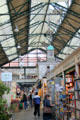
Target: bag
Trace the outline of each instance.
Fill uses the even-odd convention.
[[[45,106],[43,108],[43,113],[52,113],[52,111],[51,107],[46,106],[46,102],[45,101]]]
[[[52,113],[52,111],[50,107],[44,106],[43,111],[43,113]]]
[[[23,104],[21,103],[19,103],[19,109],[23,109]]]

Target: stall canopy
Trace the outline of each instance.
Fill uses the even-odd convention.
[[[45,52],[46,55],[47,48],[49,45],[53,45],[55,49],[55,57],[57,57],[63,60],[64,59],[69,55],[76,49],[80,46],[80,21],[80,0],[34,0],[0,0],[0,66],[1,66],[14,60],[20,56],[27,54],[31,51],[38,49]]]

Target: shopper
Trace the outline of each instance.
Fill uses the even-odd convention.
[[[25,91],[23,94],[23,100],[22,100],[24,104],[24,109],[27,110],[27,97]]]
[[[30,105],[32,108],[32,92],[30,91],[29,99],[30,101]]]
[[[39,118],[40,114],[40,96],[38,96],[38,92],[36,92],[34,98],[33,97],[34,107],[34,115],[36,118],[37,113]]]
[[[52,118],[52,109],[51,108],[52,106],[50,102],[51,100],[50,99],[50,95],[46,95],[44,100],[43,103],[44,107],[43,108],[43,120],[51,120]]]

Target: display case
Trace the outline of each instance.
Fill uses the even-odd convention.
[[[76,79],[75,80],[75,85],[74,83],[75,93],[75,104],[76,102],[75,109],[75,118],[76,120],[80,120],[80,78]]]
[[[66,77],[66,83],[65,81],[66,85],[65,83],[66,90],[67,102],[66,106],[67,110],[67,119],[74,120],[75,116],[74,112],[75,114],[75,100],[74,87],[74,79],[70,78],[72,77],[70,75],[67,79]]]
[[[65,90],[61,91],[57,91],[55,95],[57,95],[55,97],[56,111],[56,119],[61,120],[66,120],[66,97]],[[65,113],[65,117],[64,115]]]

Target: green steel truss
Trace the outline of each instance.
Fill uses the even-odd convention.
[[[23,55],[31,51],[37,48],[38,48],[44,51],[45,50],[41,48],[45,46],[43,46],[43,41],[41,41],[41,37],[44,36],[49,43],[49,41],[48,36],[49,38],[50,34],[51,33],[44,33],[43,28],[44,30],[45,23],[53,32],[55,29],[55,33],[52,34],[52,37],[53,39],[51,43],[54,47],[55,49],[55,55],[57,58],[59,54],[69,55],[69,53],[66,53],[63,51],[65,47],[68,47],[74,50],[80,46],[76,45],[70,45],[71,42],[73,37],[80,39],[80,34],[78,35],[76,35],[76,32],[79,30],[80,26],[80,9],[77,10],[76,8],[74,11],[73,7],[78,8],[80,8],[80,0],[77,3],[77,0],[73,0],[71,6],[68,8],[62,6],[56,3],[53,3],[49,1],[44,3],[44,2],[38,4],[31,7],[31,0],[25,0],[25,3],[20,4],[16,6],[16,4],[14,4],[14,0],[7,0],[7,4],[9,9],[9,13],[0,13],[0,16],[10,15],[10,21],[8,21],[4,23],[0,24],[0,27],[7,25],[10,23],[11,23],[13,31],[13,34],[0,34],[0,36],[7,36],[6,39],[2,39],[0,42],[0,43],[7,40],[12,37],[14,37],[15,41],[15,43],[16,49],[19,43],[21,46],[20,52],[22,56]],[[60,24],[58,24],[50,20],[48,24],[47,17],[48,16],[50,17],[56,15],[54,16],[60,15],[62,18],[62,20]],[[1,63],[0,66],[4,65],[5,63],[9,62],[8,57],[9,56],[6,56],[5,52],[2,48],[0,52],[2,51],[4,52],[3,57],[0,57],[0,61],[2,61],[3,58],[5,62]],[[56,12],[50,13],[48,13],[49,5],[51,5],[54,7]],[[21,23],[17,26],[20,28],[18,33],[15,33],[14,30],[15,25],[20,22],[21,20]],[[34,20],[38,17],[36,16],[43,16],[43,20]],[[4,50],[7,50],[14,47],[15,46],[10,46],[9,47],[5,47],[6,49]],[[41,29],[39,33],[35,32],[41,27]],[[17,53],[13,53],[15,54],[19,54],[19,50],[17,48]],[[43,14],[42,10],[43,11],[46,6],[46,10]],[[29,51],[28,50],[29,47],[31,47],[31,50]],[[64,26],[67,26],[72,29],[69,29],[66,27]],[[38,38],[37,42],[36,43],[37,36]],[[31,28],[33,30],[30,32]],[[45,45],[46,43],[46,41],[44,41]],[[41,46],[37,46],[40,44],[41,44]],[[57,11],[56,9],[57,7],[58,9]],[[14,54],[10,54],[10,56],[12,55]],[[15,57],[13,60],[16,59]],[[77,25],[74,25],[76,24],[77,22]],[[67,35],[68,37],[68,38],[66,37]],[[26,18],[26,22],[25,20]],[[75,24],[73,24],[74,22]],[[69,42],[70,40],[70,44]],[[23,21],[25,22],[22,22]]]

